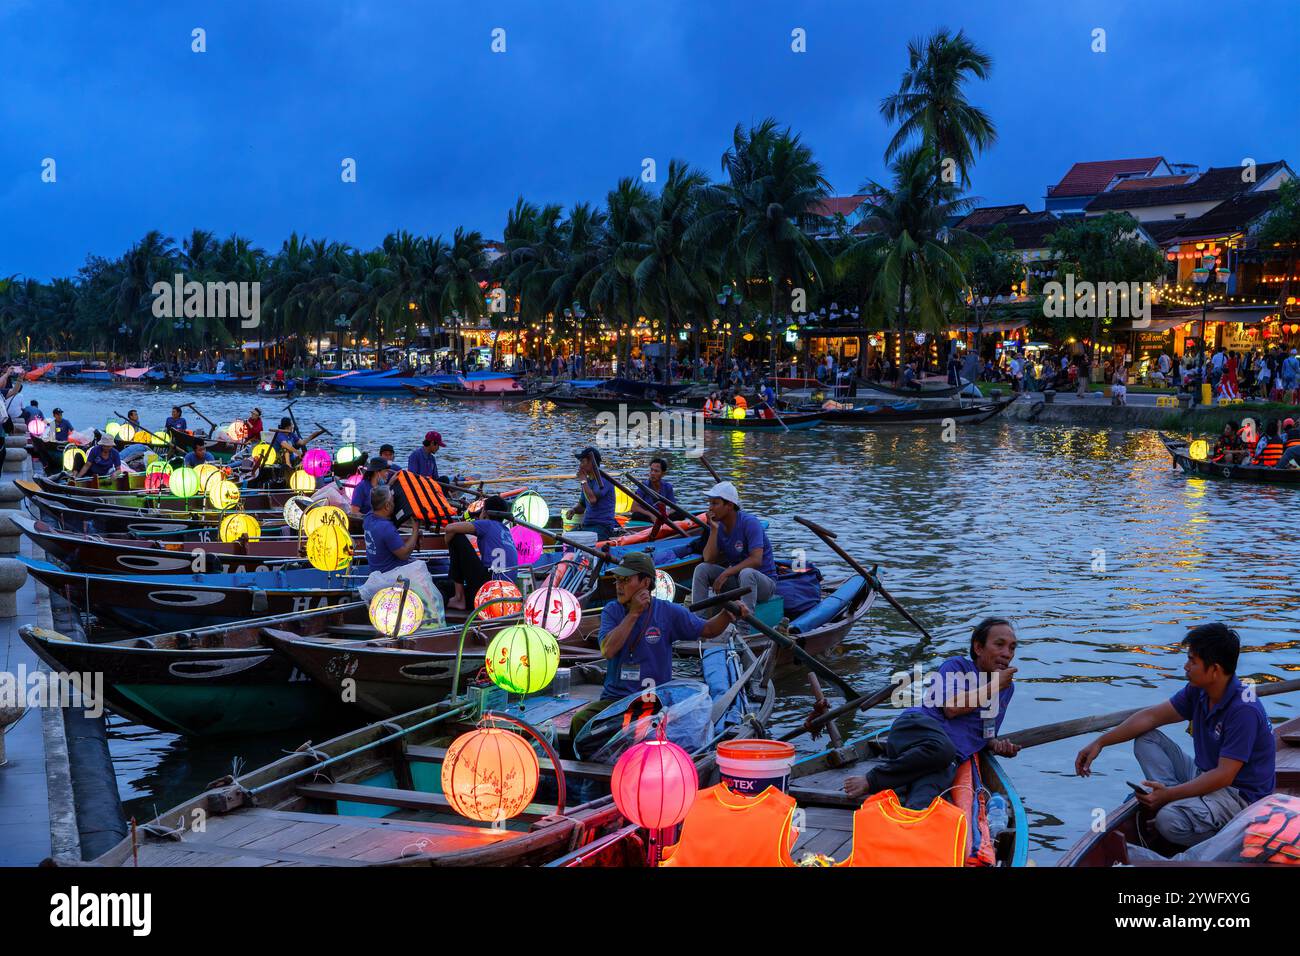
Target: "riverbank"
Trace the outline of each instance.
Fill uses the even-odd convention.
[[[1188,409],[1155,405],[1155,395],[1127,395],[1127,404],[1116,406],[1096,391],[1081,399],[1073,393],[1057,393],[1049,403],[1040,392],[1022,396],[1006,410],[1006,416],[1019,421],[1040,424],[1059,424],[1122,429],[1146,428],[1161,431],[1217,436],[1227,421],[1238,422],[1245,417],[1255,418],[1257,422],[1286,417],[1300,417],[1300,408],[1283,404],[1254,402],[1230,406],[1198,406]]]

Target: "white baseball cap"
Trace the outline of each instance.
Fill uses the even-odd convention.
[[[730,502],[739,508],[740,504],[738,492],[734,484],[728,481],[723,481],[714,485],[706,494],[706,498],[718,498]]]

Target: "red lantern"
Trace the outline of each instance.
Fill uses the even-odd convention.
[[[522,598],[519,587],[508,581],[502,580],[490,580],[481,587],[473,599],[474,608],[478,608],[490,601],[502,598]],[[489,606],[483,609],[478,616],[482,618],[497,618],[520,613],[523,603],[506,602]]]
[[[443,792],[452,808],[461,815],[482,822],[502,821],[516,816],[528,806],[536,792],[540,772],[537,757],[529,744],[518,734],[497,728],[481,728],[458,737],[448,750],[442,766],[441,779]]]
[[[233,439],[238,442],[243,442],[249,437],[249,429],[247,421],[239,420],[232,423],[228,430],[228,432]]]
[[[168,489],[170,474],[162,472],[152,472],[145,475],[145,490],[148,492],[159,492]]]
[[[618,809],[632,822],[653,831],[671,828],[684,820],[695,799],[698,789],[698,775],[692,759],[681,747],[665,739],[645,740],[628,749],[618,760],[612,773],[611,790]]]

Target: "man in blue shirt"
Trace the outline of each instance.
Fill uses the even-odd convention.
[[[121,469],[121,461],[113,438],[108,435],[102,435],[96,445],[90,450],[82,467],[79,471],[77,477],[85,476],[88,472],[97,477],[105,477]]]
[[[417,523],[404,543],[393,522],[394,503],[390,489],[382,486],[374,490],[371,502],[373,509],[363,520],[364,539],[369,572],[386,572],[391,571],[407,563],[411,553],[419,548],[421,541],[421,532]]]
[[[660,502],[660,498],[676,503],[675,493],[672,485],[665,477],[668,467],[668,461],[660,456],[650,460],[649,477],[647,481],[636,480],[636,490],[645,501],[655,507],[654,511],[649,510],[634,502],[633,513],[639,516],[653,520],[660,517],[660,513],[667,514],[668,509]]]
[[[950,657],[924,682],[922,706],[909,708],[893,722],[886,738],[886,756],[864,775],[845,778],[843,790],[854,799],[892,788],[905,806],[920,811],[951,786],[959,764],[987,747],[998,756],[1015,757],[1021,747],[997,737],[1014,692],[1015,667],[1011,666],[1017,644],[1013,626],[1003,618],[987,618],[975,627],[971,637],[968,657]]]
[[[499,520],[486,517],[477,520],[453,522],[444,527],[449,555],[449,576],[454,586],[454,595],[446,604],[447,609],[467,609],[467,599],[472,600],[485,583],[496,575],[511,576],[519,565],[517,550],[509,529]],[[494,495],[487,498],[480,513],[486,516],[510,514],[510,507],[501,496]],[[477,553],[468,540],[469,535],[476,536],[478,548]]]
[[[1182,642],[1187,649],[1184,670],[1188,683],[1167,701],[1138,712],[1082,749],[1074,765],[1079,776],[1089,776],[1092,764],[1104,747],[1133,740],[1135,754],[1150,792],[1136,795],[1139,803],[1155,815],[1154,828],[1167,841],[1182,849],[1207,840],[1250,803],[1274,791],[1276,750],[1267,713],[1252,691],[1235,676],[1241,643],[1236,631],[1217,621],[1190,629]],[[1157,727],[1190,721],[1195,757],[1190,757]]]
[[[430,477],[438,481],[439,475],[435,454],[438,448],[446,447],[439,432],[434,431],[428,431],[425,436],[422,446],[410,454],[407,468],[411,473],[424,477]]]
[[[582,494],[574,511],[583,515],[581,530],[595,533],[598,541],[607,541],[613,537],[618,526],[615,515],[616,507],[615,489],[612,483],[600,473],[601,456],[598,450],[588,446],[576,455],[580,463],[576,477],[580,482]]]
[[[187,423],[183,415],[180,407],[172,407],[171,414],[165,421],[165,428],[183,432],[187,431]]]
[[[67,440],[74,427],[70,421],[63,417],[63,409],[55,407],[53,410],[52,434],[53,440],[63,442]]]
[[[723,481],[714,486],[708,491],[709,526],[701,563],[695,569],[692,584],[692,603],[707,599],[710,590],[719,593],[738,587],[747,587],[751,590],[741,600],[752,611],[758,602],[770,600],[776,592],[774,558],[770,540],[757,517],[740,509],[738,491],[733,483]]]
[[[277,460],[292,469],[297,468],[301,460],[306,443],[302,441],[300,434],[294,429],[291,417],[282,417],[279,427],[273,430],[274,433],[270,441],[270,446],[275,453]]]
[[[382,444],[379,450],[379,456],[383,458],[389,463],[388,468],[390,477],[393,472],[402,471],[401,467],[395,461],[396,454],[394,446],[390,444]]]
[[[212,456],[206,452],[205,440],[201,438],[195,438],[193,444],[193,450],[185,455],[183,462],[185,467],[193,468],[205,463],[212,463]]]
[[[386,483],[389,473],[389,462],[383,458],[376,458],[368,461],[363,478],[355,487],[351,501],[351,512],[356,515],[364,516],[370,513],[373,507],[372,498],[374,491],[380,486]]]
[[[602,612],[598,638],[602,654],[608,662],[601,697],[577,710],[570,721],[570,741],[575,740],[583,726],[613,702],[640,691],[649,690],[672,679],[672,644],[678,641],[706,640],[721,634],[734,619],[725,609],[706,621],[685,607],[652,597],[656,571],[652,557],[644,551],[629,553],[614,570],[617,599],[607,603]]]

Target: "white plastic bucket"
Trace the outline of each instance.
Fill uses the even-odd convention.
[[[717,762],[722,782],[733,792],[748,796],[757,796],[770,785],[784,791],[788,783],[790,769],[794,761],[795,749],[791,743],[767,740],[740,740],[720,743],[717,750]]]

